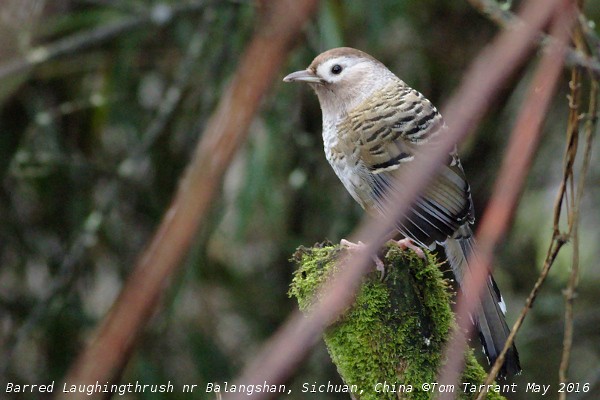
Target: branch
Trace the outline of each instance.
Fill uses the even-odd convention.
[[[219,188],[219,183],[234,154],[246,138],[248,128],[288,51],[309,16],[316,8],[316,0],[297,1],[290,0],[273,3],[265,8],[264,19],[241,58],[239,66],[229,87],[225,92],[198,145],[195,154],[182,179],[172,204],[147,249],[143,252],[111,310],[95,333],[94,338],[72,366],[66,378],[68,384],[87,384],[106,381],[114,378],[113,374],[122,368],[133,348],[136,339],[154,311],[170,279],[177,270],[189,247],[199,226],[203,221]]]
[[[583,161],[580,171],[576,193],[572,193],[574,197],[569,214],[569,232],[573,246],[571,272],[567,286],[564,292],[565,300],[565,314],[563,348],[559,370],[559,379],[561,383],[568,383],[568,371],[573,341],[573,319],[574,315],[573,307],[579,276],[579,237],[578,230],[579,226],[580,208],[585,185],[585,181],[590,164],[593,135],[596,130],[598,111],[598,93],[599,87],[597,79],[592,79],[589,97],[589,102],[586,121],[584,126],[585,134],[585,140]],[[571,101],[574,103],[570,110],[569,123],[569,135],[578,135],[579,125],[581,119],[579,107],[579,102],[581,82],[581,73],[574,68],[572,72],[571,91]],[[585,52],[587,48],[584,38],[584,31],[580,24],[574,35],[576,47]],[[559,400],[566,400],[566,393],[560,392]],[[572,171],[573,163],[570,163],[571,172],[569,175],[572,183],[574,179]]]

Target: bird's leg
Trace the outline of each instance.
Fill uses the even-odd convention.
[[[340,240],[340,245],[347,248],[350,251],[359,249],[367,245],[360,241],[356,243],[351,242],[345,239]],[[385,268],[384,264],[381,260],[377,255],[374,254],[370,256],[375,263],[376,268],[381,274],[381,279],[385,278]]]
[[[425,255],[422,249],[418,246],[413,243],[411,239],[407,238],[403,238],[405,239],[398,240],[394,240],[390,241],[392,242],[398,246],[401,250],[411,249],[412,250],[416,253],[418,257],[424,259]]]

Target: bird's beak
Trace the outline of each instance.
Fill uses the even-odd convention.
[[[293,82],[297,81],[311,83],[322,83],[322,81],[313,71],[309,70],[301,70],[292,73],[283,78],[283,82]]]

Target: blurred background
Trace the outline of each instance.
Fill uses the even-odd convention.
[[[61,379],[100,319],[105,315],[170,202],[184,168],[255,27],[258,10],[254,1],[54,0],[2,0],[0,12],[0,382],[37,383]],[[321,138],[321,115],[316,97],[306,86],[281,83],[286,73],[305,68],[320,51],[343,45],[363,49],[385,63],[392,71],[441,107],[459,84],[469,63],[498,29],[463,0],[383,0],[375,2],[323,0],[251,127],[250,137],[227,172],[220,195],[214,203],[207,223],[200,227],[193,248],[144,333],[124,373],[123,382],[190,384],[230,381],[297,305],[286,295],[294,266],[289,260],[297,246],[347,237],[363,213],[342,187],[324,157]],[[561,177],[566,128],[569,73],[566,69],[545,124],[543,140],[512,228],[497,255],[495,275],[507,302],[509,323],[514,321],[539,273],[551,238],[553,204]],[[575,332],[570,377],[573,382],[590,382],[596,390],[573,395],[572,399],[597,399],[600,388],[600,330],[598,245],[600,241],[600,144],[596,141],[581,212],[581,275],[575,307]],[[569,274],[572,247],[566,245],[517,338],[524,373],[514,382],[556,384],[563,338],[564,290]],[[507,140],[536,63],[534,59],[505,86],[476,134],[460,147],[461,157],[470,182],[479,217],[485,208]],[[319,345],[290,384],[297,399],[348,399],[345,394],[300,394],[301,383],[340,381],[323,345]],[[32,68],[19,64],[20,57],[45,57],[39,45],[53,45],[66,39],[59,56]],[[600,21],[600,3],[588,1],[585,15],[591,20]],[[193,395],[176,393],[168,398],[212,399],[215,395],[198,392]],[[530,399],[522,390],[511,398]],[[155,399],[150,393],[129,398]],[[73,38],[84,40],[85,46],[77,46]],[[558,398],[554,390],[546,398]]]

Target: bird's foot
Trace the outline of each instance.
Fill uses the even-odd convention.
[[[392,242],[396,245],[402,250],[410,249],[414,251],[417,255],[420,258],[425,259],[425,255],[422,249],[418,246],[413,243],[411,239],[407,238],[399,240],[394,240],[390,241]]]
[[[346,248],[351,251],[353,250],[357,250],[367,245],[360,241],[356,243],[351,242],[345,239],[340,240],[340,245]],[[385,267],[382,261],[377,255],[374,254],[370,256],[374,262],[376,266],[377,271],[381,272],[381,279],[385,278]]]

